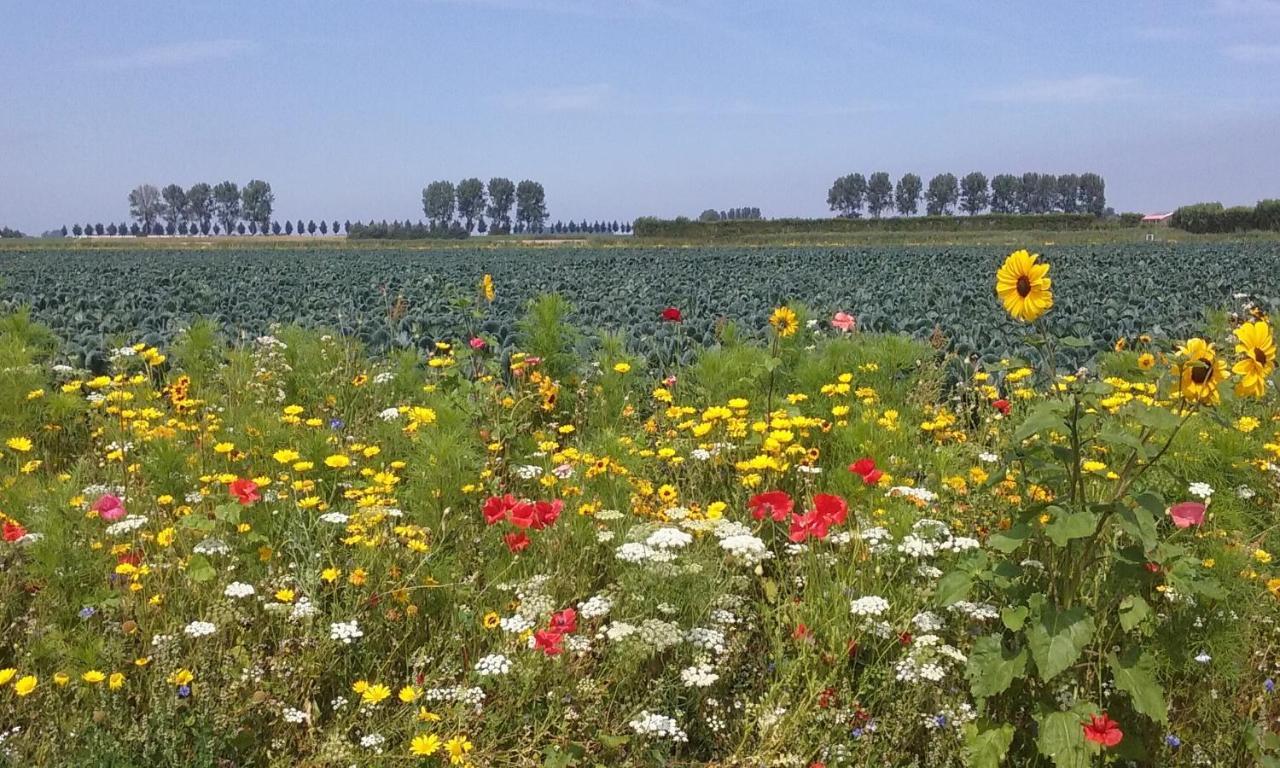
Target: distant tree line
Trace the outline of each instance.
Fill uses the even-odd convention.
[[[0,229],[0,238],[20,238],[25,237],[24,233],[18,230],[10,228],[6,226]]]
[[[225,181],[213,186],[202,182],[185,189],[177,184],[170,184],[162,189],[150,184],[141,184],[128,194],[129,211],[134,222],[81,224],[61,228],[61,236],[77,236],[218,235],[317,234],[337,234],[348,226],[333,220],[285,222],[273,221],[274,195],[269,183],[254,179],[241,188],[235,182]]]
[[[275,198],[269,183],[256,179],[249,182],[241,190],[235,182],[225,181],[213,186],[203,182],[186,189],[176,184],[169,184],[161,190],[151,184],[141,184],[128,194],[129,214],[138,226],[137,233],[130,228],[130,234],[195,234],[268,233],[271,229],[271,216]]]
[[[156,222],[148,232],[140,223],[75,224],[69,229],[64,225],[59,232],[46,233],[51,236],[115,236],[180,235],[187,236],[233,234],[268,235],[314,235],[341,234],[353,226],[348,222],[322,220],[318,223],[314,220],[304,221],[300,219],[295,223],[291,221],[272,221],[268,226],[260,228],[255,221],[238,223],[227,233],[218,222],[207,225],[194,222],[180,222],[175,226],[165,223]]]
[[[864,206],[869,217],[878,218],[896,211],[901,216],[916,216],[923,199],[926,216],[949,216],[957,209],[971,216],[988,211],[998,214],[1088,213],[1100,217],[1106,210],[1104,179],[1096,173],[1054,175],[1029,172],[1021,175],[999,174],[990,180],[981,172],[971,172],[959,180],[951,173],[937,174],[924,188],[921,177],[913,173],[904,174],[895,185],[887,172],[880,171],[865,177],[859,172],[837,178],[829,190],[827,202],[831,210],[846,218],[862,217]]]
[[[456,228],[467,236],[473,232],[499,234],[518,232],[543,232],[549,216],[544,188],[540,183],[526,179],[516,184],[509,179],[501,177],[491,178],[486,185],[479,178],[466,178],[456,184],[445,180],[431,182],[422,190],[422,209],[428,223],[428,231],[448,231]],[[515,210],[514,222],[512,218],[513,206]]]
[[[759,207],[743,207],[718,211],[714,209],[706,209],[699,215],[698,220],[706,222],[719,221],[754,220],[763,219]]]
[[[1231,233],[1252,230],[1267,230],[1280,231],[1280,199],[1266,199],[1258,202],[1254,207],[1240,206],[1226,208],[1219,202],[1201,203],[1181,207],[1174,211],[1170,225],[1192,233]]]
[[[575,233],[598,234],[610,234],[631,233],[631,223],[618,221],[606,222],[596,221],[591,223],[584,220],[580,222],[571,221],[567,223],[558,221],[547,227],[547,231],[556,234]]]

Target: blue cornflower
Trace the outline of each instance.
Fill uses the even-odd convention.
[[[178,687],[177,692],[178,698],[183,699],[188,698],[191,694],[192,691],[190,686],[185,684]]]
[[[79,618],[84,619],[88,619],[96,614],[96,609],[91,606],[83,606],[78,613]]]
[[[1182,743],[1180,738],[1173,734],[1168,734],[1165,738],[1166,745],[1172,749],[1176,749],[1180,747]]]
[[[344,423],[341,419],[335,418],[330,420],[329,425],[331,429],[336,430],[340,430],[344,427]]]
[[[1263,686],[1265,691],[1269,694],[1274,692],[1275,688],[1275,681],[1271,678],[1267,678],[1264,682]]]

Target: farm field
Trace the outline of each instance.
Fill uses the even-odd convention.
[[[1280,765],[1280,526],[1280,416],[1272,319],[1280,300],[1274,244],[1047,246],[1039,256],[987,247],[439,250],[0,252],[0,761],[17,765],[280,766],[909,766]]]
[[[230,339],[246,340],[267,333],[274,325],[294,323],[343,331],[374,351],[414,347],[421,350],[471,331],[483,332],[503,353],[513,349],[516,320],[529,300],[544,293],[560,293],[573,307],[572,321],[582,328],[623,333],[632,349],[652,363],[689,360],[696,347],[713,342],[728,321],[755,335],[771,305],[797,299],[820,315],[848,311],[865,331],[904,332],[925,340],[937,330],[950,351],[997,360],[1021,342],[1017,330],[994,305],[971,301],[1004,251],[994,247],[784,248],[561,248],[541,246],[492,249],[220,248],[206,252],[186,250],[0,250],[0,308],[32,307],[33,317],[59,334],[76,364],[100,367],[111,348],[136,341],[164,345],[197,317],[214,321]],[[1118,339],[1146,332],[1186,337],[1203,321],[1202,310],[1227,310],[1244,294],[1272,300],[1280,295],[1280,245],[1273,242],[1168,245],[1164,243],[1051,247],[1062,283],[1053,330],[1081,341],[1073,361],[1112,347]],[[479,325],[462,300],[486,271],[505,287],[493,309]],[[686,316],[679,326],[661,323],[659,313],[668,305],[680,306]]]

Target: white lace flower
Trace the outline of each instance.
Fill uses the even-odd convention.
[[[249,597],[255,594],[256,591],[253,585],[239,581],[228,584],[224,591],[224,596],[235,599]]]

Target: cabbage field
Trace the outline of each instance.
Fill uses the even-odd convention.
[[[412,346],[427,349],[436,341],[478,331],[504,352],[514,348],[515,325],[529,299],[544,293],[558,292],[572,303],[576,326],[625,333],[630,347],[655,362],[687,359],[696,345],[712,342],[728,321],[745,328],[760,328],[770,306],[799,300],[819,319],[841,310],[856,317],[861,330],[905,332],[944,343],[953,351],[997,360],[1020,342],[1021,334],[993,302],[973,300],[990,293],[989,274],[1005,253],[998,247],[799,248],[536,248],[521,249],[285,250],[250,248],[202,252],[147,249],[96,252],[39,250],[0,251],[0,313],[30,305],[34,318],[62,337],[69,363],[100,366],[111,348],[138,341],[162,346],[197,316],[215,320],[230,338],[253,338],[277,324],[329,327],[357,337],[373,351]],[[1280,248],[1275,243],[1180,245],[1150,243],[1106,246],[1046,246],[1038,249],[1056,264],[1056,334],[1070,338],[1071,354],[1079,360],[1142,332],[1177,337],[1192,334],[1205,319],[1186,307],[1228,308],[1248,294],[1271,306],[1280,295]],[[469,297],[485,272],[502,287],[493,310],[480,328],[470,328]],[[680,308],[684,321],[677,326],[660,320],[664,307]]]

